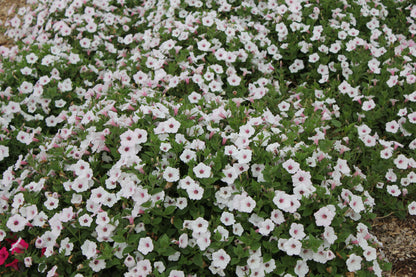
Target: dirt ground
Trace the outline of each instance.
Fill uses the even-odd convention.
[[[26,0],[0,0],[0,46],[5,46],[10,47],[13,43],[13,41],[6,37],[4,34],[5,31],[4,24],[7,20],[13,18],[17,9],[26,5]]]
[[[404,220],[400,220],[395,217],[390,217],[375,219],[372,225],[372,233],[378,237],[379,241],[383,243],[383,250],[385,257],[393,264],[391,272],[386,273],[386,276],[393,277],[409,277],[416,276],[416,217],[410,217]],[[0,0],[0,46],[13,46],[13,41],[4,36],[4,23],[13,17],[18,8],[22,7],[26,4],[26,0]]]

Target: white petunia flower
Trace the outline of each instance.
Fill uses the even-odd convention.
[[[358,256],[355,254],[351,254],[347,260],[346,263],[347,267],[349,272],[353,272],[357,271],[361,269],[361,265],[362,257]]]
[[[208,166],[201,162],[196,166],[193,169],[193,171],[197,178],[209,178],[211,174],[211,167]]]
[[[142,238],[139,240],[138,251],[140,252],[144,255],[146,255],[151,252],[152,252],[154,247],[153,244],[152,239],[149,237],[144,237],[146,238]]]

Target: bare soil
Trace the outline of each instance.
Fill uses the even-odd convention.
[[[9,47],[13,45],[13,40],[12,40],[4,35],[5,31],[4,25],[6,21],[13,18],[17,12],[19,8],[24,7],[26,4],[26,0],[0,0],[0,46],[4,46]]]

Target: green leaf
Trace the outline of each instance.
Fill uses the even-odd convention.
[[[169,215],[171,214],[175,211],[176,207],[177,206],[170,206],[166,208],[164,212],[164,215]]]

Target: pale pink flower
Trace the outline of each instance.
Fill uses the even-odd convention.
[[[180,174],[179,169],[173,168],[169,166],[165,169],[165,170],[163,174],[163,178],[168,182],[175,182],[179,180],[180,176]]]
[[[202,40],[197,43],[198,49],[198,50],[203,51],[205,52],[210,50],[211,45],[210,41],[209,43],[206,39],[204,39]]]
[[[349,203],[349,206],[353,209],[355,213],[360,213],[360,212],[365,210],[364,204],[362,199],[361,196],[353,195],[351,195]]]
[[[283,168],[289,173],[291,174],[295,174],[300,168],[300,166],[297,162],[290,158],[282,164]]]
[[[94,242],[87,239],[87,241],[86,239],[81,247],[82,253],[82,254],[88,258],[86,259],[89,259],[95,257],[97,254],[97,244]]]
[[[325,240],[326,241],[330,244],[333,244],[336,240],[338,238],[336,234],[335,233],[334,228],[331,226],[325,226],[325,229],[323,235],[322,235]]]
[[[302,247],[302,243],[298,240],[293,238],[290,238],[284,242],[283,248],[287,255],[291,256],[295,255],[299,255],[301,251]]]
[[[391,121],[386,123],[386,131],[392,133],[397,133],[397,132],[399,129],[399,123],[398,125],[397,121],[393,120]]]
[[[373,101],[375,100],[369,99],[371,100],[364,101],[362,105],[362,110],[367,111],[374,109],[376,106],[375,102]]]
[[[267,236],[274,230],[275,226],[274,222],[270,219],[267,219],[263,221],[259,224],[259,233],[263,235],[263,236]]]
[[[240,212],[251,213],[256,206],[256,203],[254,199],[249,196],[246,196],[242,198],[239,209],[238,209]]]
[[[270,217],[273,222],[278,225],[279,225],[286,221],[285,220],[283,212],[277,209],[276,209],[271,212],[271,216]]]
[[[188,245],[188,235],[185,233],[184,233],[179,237],[178,242],[178,246],[181,248],[186,248]]]
[[[393,149],[392,147],[388,147],[380,151],[380,157],[384,159],[389,159],[393,154]]]
[[[371,147],[375,146],[377,141],[375,137],[373,136],[367,135],[363,137],[362,140],[364,142],[365,146],[370,147]]]
[[[400,195],[401,193],[401,192],[400,188],[396,185],[388,185],[387,188],[387,192],[391,195],[396,197]]]
[[[335,216],[335,207],[332,205],[327,205],[327,206],[320,208],[316,213],[315,211],[314,216],[316,221],[316,225],[319,226],[329,226]]]
[[[211,234],[210,232],[206,232],[204,233],[203,233],[198,237],[196,242],[197,242],[198,247],[203,251],[207,249],[211,243],[211,238],[210,240]]]
[[[307,276],[305,275],[309,272],[309,268],[307,264],[306,260],[298,260],[295,267],[295,274],[297,274],[297,276],[302,277]]]
[[[276,267],[276,263],[274,259],[272,259],[270,260],[265,263],[264,263],[262,268],[263,268],[265,273],[268,274],[272,272],[273,272]]]
[[[294,186],[303,185],[309,186],[312,185],[311,176],[310,172],[305,171],[301,170],[299,170],[293,175],[292,176],[292,181]]]
[[[239,76],[235,75],[232,75],[227,78],[228,85],[229,84],[231,86],[236,86],[240,85],[241,79]]]
[[[242,149],[238,151],[234,156],[238,161],[238,163],[245,164],[250,162],[252,157],[252,151],[248,149]]]
[[[185,163],[187,163],[192,160],[195,160],[196,158],[196,152],[192,150],[188,149],[184,149],[184,150],[180,156],[179,158]]]
[[[234,167],[227,165],[222,171],[222,172],[225,176],[220,180],[222,181],[228,184],[228,185],[232,185],[237,178],[238,178],[238,174]]]
[[[292,223],[290,228],[289,233],[290,234],[292,238],[300,240],[304,238],[306,235],[304,231],[304,226],[301,224],[296,223]]]
[[[277,190],[276,192],[275,190],[275,195],[273,199],[274,205],[275,203],[277,207],[282,210],[285,211],[288,209],[289,209],[290,205],[289,195],[283,191],[281,191]]]
[[[213,266],[221,269],[225,269],[230,261],[231,259],[231,257],[222,249],[220,249],[212,254],[212,264]]]
[[[391,168],[386,172],[385,177],[386,179],[391,182],[396,182],[397,180],[397,176],[394,172],[392,168]]]
[[[231,213],[224,211],[221,216],[220,219],[222,223],[226,226],[229,226],[234,224],[235,222],[234,215]]]
[[[397,168],[402,169],[407,169],[408,167],[408,163],[409,161],[407,157],[402,154],[401,154],[395,159],[394,160],[394,164],[395,164]]]
[[[363,254],[364,258],[368,261],[371,261],[376,260],[377,256],[377,252],[376,249],[370,246],[367,246],[363,248]]]
[[[208,221],[201,217],[198,217],[198,218],[193,221],[192,221],[191,225],[192,231],[196,233],[202,233],[207,232],[209,223],[208,222]]]
[[[171,270],[168,277],[185,277],[184,272],[179,270]]]
[[[409,122],[415,124],[416,122],[416,112],[411,112],[413,113],[408,114],[408,116],[407,116],[409,120]]]
[[[198,93],[194,91],[189,95],[188,94],[188,98],[191,104],[192,102],[193,104],[198,103],[198,101],[202,98],[201,94]]]

